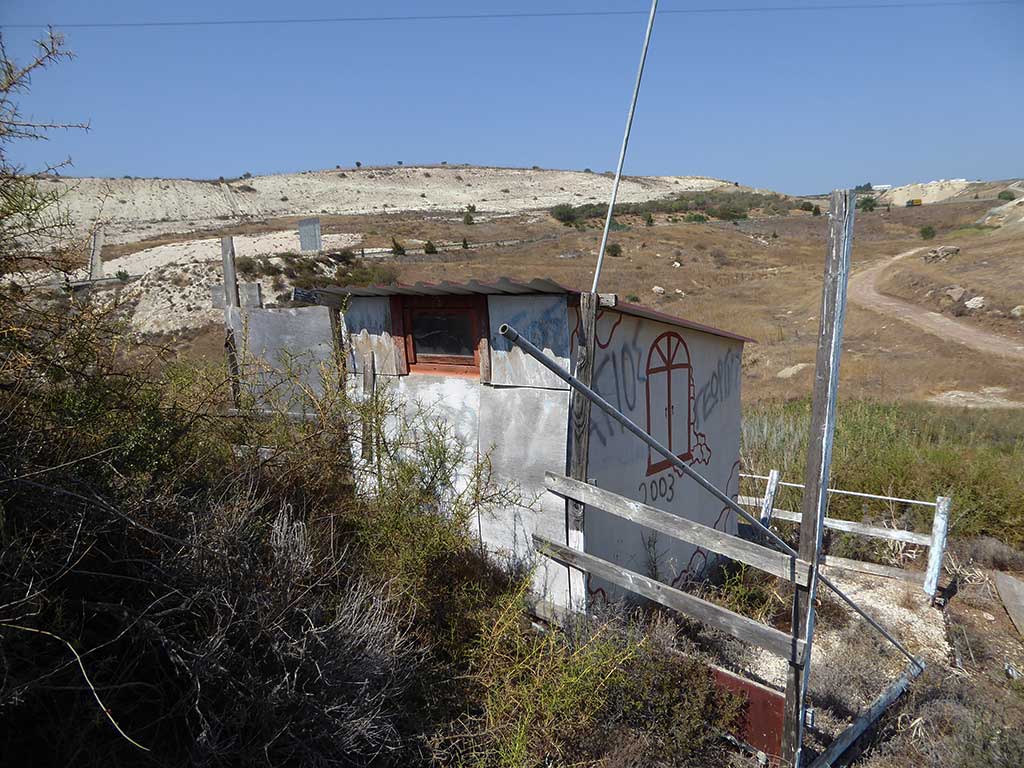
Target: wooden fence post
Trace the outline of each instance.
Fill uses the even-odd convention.
[[[375,431],[374,427],[377,414],[375,397],[376,383],[375,358],[372,352],[367,352],[362,357],[361,362],[363,403],[370,409],[369,413],[364,413],[362,429],[362,441],[361,454],[363,459],[372,461],[375,454]]]
[[[89,280],[99,280],[103,278],[104,271],[102,257],[102,251],[104,239],[104,232],[101,226],[97,226],[92,235],[90,253]]]
[[[236,317],[240,319],[240,302],[235,261],[235,254],[232,236],[221,237],[221,245],[225,298],[224,316],[225,320],[225,350],[227,359],[234,407],[239,409],[241,400],[240,375],[236,341],[233,330],[233,321]]]
[[[802,663],[791,663],[788,671],[782,744],[782,764],[800,768],[807,686],[809,678],[814,620],[814,602],[818,579],[818,561],[826,512],[832,447],[836,417],[836,402],[855,207],[855,194],[848,190],[834,190],[831,196],[826,264],[820,318],[805,485],[802,504],[798,554],[801,559],[812,563],[812,578],[808,588],[795,586],[792,622],[794,640],[804,639],[805,653]]]
[[[929,551],[929,558],[924,583],[924,591],[933,601],[936,594],[945,551],[951,501],[949,497],[940,496],[936,500],[935,514],[933,520],[932,536]]]
[[[588,465],[591,401],[578,391],[573,390],[570,403],[571,425],[571,440],[569,476],[574,479],[586,482]],[[596,321],[598,294],[585,292],[580,294],[580,333],[577,345],[576,377],[588,387],[592,384],[595,351]],[[569,498],[566,509],[567,544],[570,548],[581,552],[585,552],[584,533],[584,521],[585,505],[577,500]],[[587,608],[586,577],[583,571],[569,567],[569,610],[577,612],[585,612]]]
[[[766,528],[770,527],[774,511],[775,500],[779,486],[780,478],[780,471],[775,469],[771,469],[766,484],[765,492],[762,501],[761,511],[759,520]],[[767,544],[767,535],[763,534],[758,539]]]

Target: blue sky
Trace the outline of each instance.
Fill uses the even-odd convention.
[[[71,156],[74,175],[210,177],[283,172],[342,165],[441,162],[607,170],[614,167],[647,18],[637,16],[132,29],[65,29],[75,60],[36,76],[22,112],[45,120],[90,121],[91,131],[54,134],[49,142],[15,145],[11,155],[28,169]],[[1020,136],[1024,125],[1024,5],[658,16],[626,165],[627,174],[704,174],[792,193],[810,193],[867,181],[897,183],[945,178],[1004,178],[1024,175]],[[171,20],[347,16],[648,8],[644,0],[519,0],[515,2],[267,2],[263,0],[167,3],[6,0],[0,4],[0,24]],[[41,30],[3,29],[9,54],[28,57]],[[711,0],[662,0],[661,10],[715,6]],[[740,0],[735,6],[824,5],[829,2]]]

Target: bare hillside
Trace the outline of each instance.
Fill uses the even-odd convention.
[[[50,178],[42,183],[62,189],[63,201],[80,230],[89,230],[98,222],[103,222],[108,242],[133,242],[152,235],[190,231],[257,219],[310,215],[346,215],[403,211],[454,212],[473,204],[478,212],[507,214],[547,208],[560,203],[580,203],[608,199],[612,178],[602,174],[570,171],[442,166],[340,169],[212,181],[148,178]],[[640,202],[684,191],[707,190],[732,185],[709,177],[654,177],[629,177],[622,180],[618,196],[621,202]]]

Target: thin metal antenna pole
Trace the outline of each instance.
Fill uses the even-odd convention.
[[[647,54],[656,14],[658,0],[652,0],[646,32],[635,85],[629,110],[606,218],[597,260],[592,288],[592,292],[597,293],[598,285],[616,200],[635,111],[642,79]]]

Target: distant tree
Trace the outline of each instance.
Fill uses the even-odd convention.
[[[428,239],[424,246],[424,253],[430,255],[437,254],[438,251],[435,245]]]
[[[405,255],[406,251],[404,247],[392,236],[392,244],[391,253],[397,256],[401,256]]]
[[[403,165],[403,161],[399,160],[398,159],[397,163],[399,166]]]
[[[858,193],[869,192],[873,190],[872,183],[868,182],[860,185],[858,185],[854,188],[854,192]]]
[[[462,249],[468,249],[469,245],[467,240],[465,237],[462,239],[462,243],[461,245]]]
[[[813,206],[812,213],[813,216],[820,216],[821,214],[821,210],[820,206],[816,204],[816,205]]]
[[[864,196],[858,202],[858,206],[862,211],[869,212],[874,211],[876,208],[877,202],[875,198],[871,196]]]
[[[355,163],[355,167],[357,168],[361,168],[362,163],[360,161],[356,161]]]
[[[815,206],[809,201],[805,201],[800,202],[799,209],[807,212],[812,212]]]
[[[251,179],[253,175],[249,172],[245,172],[242,176],[243,179]]]
[[[934,238],[936,234],[936,231],[934,227],[930,225],[927,225],[920,228],[919,232],[922,239],[929,240]]]
[[[466,211],[470,213],[476,213],[477,211],[475,204],[468,204],[466,207]]]
[[[651,227],[649,226],[654,226],[654,220],[653,216],[651,212],[647,212],[645,216],[645,225]]]
[[[593,173],[592,172],[592,169],[588,168],[585,168],[583,172],[589,174]]]
[[[466,225],[473,225],[475,222],[473,215],[468,211],[464,214],[463,223]]]
[[[771,234],[772,239],[778,239],[779,235],[778,235],[777,231],[773,230],[772,235]]]

